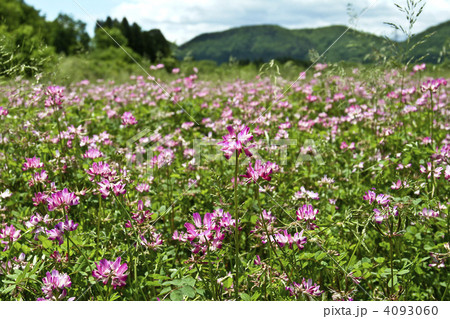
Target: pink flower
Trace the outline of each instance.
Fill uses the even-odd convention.
[[[415,65],[413,68],[413,71],[414,73],[420,71],[424,71],[426,67],[426,65],[427,64],[423,63],[419,65]]]
[[[439,217],[439,212],[431,209],[426,208],[422,208],[424,209],[418,214],[426,218],[434,218]]]
[[[93,181],[95,178],[95,176],[100,176],[107,179],[111,179],[116,175],[116,171],[113,169],[111,169],[108,163],[100,161],[101,162],[96,162],[92,163],[91,167],[86,171],[87,173],[90,177],[90,181]]]
[[[23,165],[23,171],[26,171],[31,168],[41,168],[45,165],[44,164],[40,162],[40,158],[36,158],[36,156],[32,157],[34,158],[26,158],[26,162]]]
[[[52,270],[52,272],[47,272],[45,277],[42,279],[43,283],[42,291],[44,292],[46,300],[60,300],[67,296],[67,292],[66,288],[71,287],[71,280],[68,274],[64,273],[61,273],[57,270]]]
[[[63,87],[55,86],[49,86],[45,92],[45,93],[48,97],[46,101],[45,102],[45,107],[55,106],[53,105],[60,106],[62,103],[64,98],[63,93],[64,89]]]
[[[192,127],[194,126],[194,122],[186,122],[182,124],[181,127],[182,128],[186,130],[187,130]]]
[[[245,175],[241,175],[241,177],[243,177],[247,178],[247,181],[252,180],[255,184],[259,178],[260,177],[268,181],[272,180],[271,179],[270,175],[273,171],[274,170],[279,170],[278,166],[274,163],[268,162],[262,165],[260,160],[256,160],[255,165],[254,169],[251,162],[249,162],[249,166]]]
[[[230,133],[224,136],[223,137],[223,141],[217,144],[223,146],[222,150],[225,154],[225,156],[228,160],[233,154],[236,150],[238,157],[243,150],[247,156],[251,158],[252,154],[248,149],[253,145],[247,146],[248,143],[252,141],[253,137],[249,131],[249,127],[245,126],[243,128],[237,135],[235,131],[232,126],[228,126],[227,129]]]
[[[137,120],[136,119],[132,114],[131,112],[124,112],[124,113],[121,118],[122,120],[122,124],[125,125],[133,125],[137,124]]]
[[[439,179],[441,174],[442,174],[443,167],[438,167],[433,169],[433,166],[431,162],[428,162],[427,164],[427,168],[426,168],[422,165],[420,165],[420,172],[423,173],[428,173],[427,178],[430,179],[432,174],[437,179]]]
[[[136,186],[136,189],[137,191],[142,193],[143,192],[148,192],[150,190],[150,186],[149,185],[145,183],[141,183]]]
[[[293,198],[298,200],[299,199],[309,198],[310,199],[319,200],[319,196],[318,193],[311,191],[306,190],[304,186],[301,186],[300,191],[298,191],[294,194]]]
[[[55,227],[54,229],[48,230],[46,231],[48,236],[48,239],[53,240],[57,240],[59,245],[61,246],[64,242],[64,237],[63,239],[64,231],[62,223],[58,223]]]
[[[104,155],[99,149],[95,148],[91,148],[83,154],[83,158],[88,158],[93,159],[103,157]]]
[[[69,192],[67,188],[65,188],[61,191],[59,191],[53,194],[48,198],[47,197],[48,209],[50,211],[52,211],[56,209],[68,209],[70,205],[71,206],[78,205],[79,203],[79,197],[78,197],[73,193]]]
[[[99,189],[98,190],[101,195],[103,198],[107,198],[108,197],[110,193],[111,183],[106,179],[101,180],[103,181],[96,183],[99,185]]]
[[[303,230],[299,233],[295,233],[293,237],[291,234],[289,234],[285,229],[278,232],[280,233],[275,234],[275,240],[279,245],[280,247],[284,247],[284,245],[288,244],[290,249],[292,249],[294,243],[295,244],[296,244],[300,251],[301,250],[305,247],[302,245],[306,244],[307,240],[306,237],[303,237]],[[271,240],[273,240],[272,236],[270,236]]]
[[[185,223],[186,233],[175,231],[172,238],[179,241],[184,242],[189,241],[193,247],[192,252],[195,254],[202,252],[204,255],[209,250],[214,251],[220,249],[222,246],[222,242],[225,237],[225,232],[229,232],[229,228],[236,224],[229,213],[224,213],[223,210],[218,210],[211,213],[206,213],[203,218],[203,224],[202,219],[199,213],[193,213],[194,224],[189,223]]]
[[[44,194],[46,193],[39,192],[37,193],[34,194],[36,195],[32,198],[33,204],[34,206],[38,206],[40,204],[45,204],[47,203],[48,195]]]
[[[215,225],[213,222],[211,213],[206,213],[204,216],[203,221],[203,225],[202,222],[201,217],[199,213],[194,213],[193,216],[194,221],[194,225],[190,223],[185,223],[185,226],[188,233],[188,239],[191,241],[195,239],[195,238],[199,236],[204,238],[211,239],[210,234],[211,236],[211,231],[214,229]]]
[[[156,251],[158,247],[162,245],[163,244],[162,235],[153,231],[150,231],[149,234],[149,240],[148,240],[143,236],[145,235],[140,235],[141,241],[141,245],[145,246],[151,249]]]
[[[316,220],[316,216],[319,211],[317,210],[319,209],[314,209],[312,205],[309,205],[305,204],[296,211],[297,216],[297,220]]]
[[[121,257],[119,257],[113,262],[105,259],[101,260],[98,264],[96,262],[95,264],[97,268],[92,273],[93,277],[100,281],[105,285],[106,285],[111,278],[111,284],[113,288],[120,287],[126,285],[127,274],[125,274],[128,268],[127,263],[121,264]]]
[[[65,242],[63,236],[65,231],[73,231],[77,229],[78,225],[78,224],[73,222],[73,220],[68,220],[68,216],[66,214],[66,220],[65,222],[61,222],[55,225],[55,228],[47,231],[48,238],[51,240],[58,240],[59,245],[61,245]]]
[[[45,188],[45,181],[47,180],[48,176],[47,172],[45,170],[41,170],[43,171],[33,174],[32,178],[28,181],[29,186],[31,187],[38,183],[40,183],[44,185]]]
[[[345,95],[343,93],[337,92],[339,93],[334,94],[333,99],[333,101],[337,101],[345,99]]]
[[[380,195],[377,195],[376,199],[377,203],[383,206],[387,206],[389,204],[390,200],[389,201],[390,196],[388,195],[382,194],[378,194]]]
[[[158,155],[153,157],[150,162],[151,166],[160,168],[167,165],[168,166],[172,164],[175,157],[174,152],[170,149],[165,149],[163,148]]]
[[[5,228],[0,230],[0,239],[4,239],[5,240],[0,240],[0,243],[6,245],[3,251],[5,251],[9,248],[9,244],[14,242],[18,240],[20,236],[21,230],[16,230],[14,226],[10,225],[11,226],[6,226]]]
[[[393,182],[393,185],[392,183],[391,189],[395,189],[396,190],[401,188],[402,184],[401,180],[396,181],[398,182]]]
[[[445,79],[441,78],[439,79],[435,79],[429,80],[425,82],[421,85],[421,91],[424,92],[429,91],[435,93],[433,92],[437,92],[437,90],[441,85],[445,86],[447,85],[447,81]]]
[[[111,183],[113,192],[117,197],[120,194],[124,194],[126,193],[126,189],[125,188],[126,184],[120,181],[119,182],[113,183]]]
[[[0,106],[0,116],[4,116],[8,115],[9,111],[5,108]]]
[[[320,286],[321,285],[313,284],[311,279],[310,278],[307,282],[304,277],[301,284],[294,282],[289,286],[285,288],[291,294],[289,295],[294,296],[297,298],[300,294],[304,294],[312,296],[319,296],[324,292],[319,290]]]
[[[389,218],[391,216],[396,216],[398,215],[398,211],[397,206],[393,206],[395,207],[382,207],[381,210],[380,210],[376,208],[372,211],[374,211],[374,216],[373,218],[376,223],[381,224],[384,220]]]

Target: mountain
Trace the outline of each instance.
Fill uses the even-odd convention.
[[[178,47],[175,53],[178,59],[183,59],[187,57],[191,57],[196,60],[211,60],[221,63],[229,61],[230,57],[243,61],[267,61],[271,59],[309,61],[309,50],[315,50],[319,54],[323,53],[335,40],[336,42],[326,54],[326,61],[335,62],[343,60],[363,62],[364,57],[387,44],[387,39],[368,33],[349,29],[345,26],[333,26],[311,29],[303,29],[291,30],[275,25],[260,25],[234,28],[222,32],[206,33],[198,36]],[[431,31],[436,31],[435,35],[431,38],[425,47],[418,47],[414,53],[420,54],[424,49],[434,53],[429,58],[429,62],[434,62],[449,34],[450,21],[425,31],[415,36],[412,41],[418,41]]]
[[[423,62],[432,63],[441,62],[439,58],[444,47],[446,48],[445,50],[448,54],[450,47],[450,20],[435,26],[431,27],[424,31],[415,35],[411,39],[411,45],[413,45],[420,41],[424,40],[429,33],[435,33],[427,39],[425,44],[419,45],[412,51],[412,55],[416,58],[424,56]]]

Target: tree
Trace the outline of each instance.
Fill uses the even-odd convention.
[[[84,51],[88,50],[90,38],[89,37],[85,30],[86,24],[81,21],[76,21],[69,16],[64,14],[59,14],[57,18],[52,22],[53,32],[52,44],[55,48],[57,53],[64,53],[68,55],[76,53],[80,51]]]
[[[105,32],[101,29],[97,29],[95,32],[94,43],[94,48],[97,50],[101,50],[106,49],[110,47],[115,47],[117,46],[116,42],[122,46],[127,46],[128,42],[124,35],[122,33],[120,29],[116,28],[104,28]]]

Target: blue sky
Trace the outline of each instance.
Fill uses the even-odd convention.
[[[355,22],[357,29],[381,35],[393,36],[392,28],[387,26],[382,22],[395,22],[406,26],[406,19],[395,7],[394,2],[402,5],[406,4],[406,0],[254,0],[196,0],[191,1],[173,0],[24,0],[34,7],[52,21],[61,11],[87,23],[87,31],[92,35],[96,19],[105,19],[108,15],[121,20],[125,15],[130,23],[136,22],[145,29],[159,28],[168,40],[181,44],[202,33],[227,30],[232,27],[261,24],[275,24],[288,28],[311,28],[337,24],[349,25],[348,4],[352,4],[353,11],[358,13],[368,7],[370,8]],[[417,22],[413,32],[420,32],[431,26],[447,21],[450,17],[450,0],[427,0],[422,14]],[[81,10],[77,3],[86,11]]]

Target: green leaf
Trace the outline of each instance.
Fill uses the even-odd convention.
[[[196,280],[194,278],[190,277],[186,277],[182,279],[182,283],[183,283],[188,286],[194,287],[196,282]]]
[[[400,270],[397,274],[398,275],[403,275],[408,273],[411,271],[408,269],[402,269],[404,270]]]
[[[175,290],[170,293],[170,299],[173,301],[182,301],[183,299],[183,292],[179,289]]]
[[[160,291],[159,295],[163,295],[171,291],[173,289],[170,287],[166,287],[164,288]]]
[[[243,301],[251,301],[251,297],[249,295],[245,293],[241,293],[240,296]]]
[[[195,297],[196,293],[195,289],[193,287],[189,286],[185,286],[180,289],[180,290],[183,294],[184,295],[192,299]]]
[[[8,287],[2,291],[3,294],[7,294],[13,290],[14,290],[16,286],[14,285],[12,285]]]

